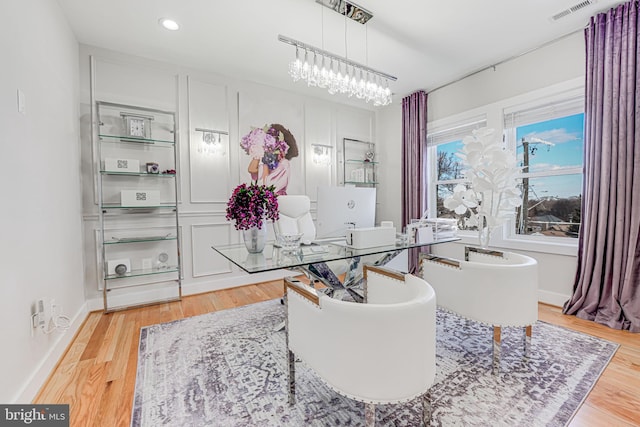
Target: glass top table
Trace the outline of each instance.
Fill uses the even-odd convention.
[[[212,248],[241,269],[248,273],[258,273],[281,269],[291,269],[340,260],[358,259],[363,256],[378,255],[382,257],[376,264],[382,265],[404,250],[461,240],[455,236],[454,238],[441,239],[426,243],[398,243],[391,245],[360,249],[356,249],[346,246],[344,241],[329,241],[311,245],[303,245],[297,250],[286,250],[274,246],[274,242],[268,242],[262,252],[255,254],[249,253],[243,243],[237,244],[214,246]]]
[[[238,244],[214,246],[212,248],[241,269],[248,273],[258,273],[282,269],[301,271],[312,283],[319,282],[324,285],[323,292],[332,297],[342,299],[347,293],[355,302],[365,302],[367,293],[361,291],[364,280],[360,263],[362,257],[374,255],[379,255],[378,259],[371,264],[378,266],[384,265],[403,251],[409,249],[456,241],[461,239],[454,237],[445,239],[440,239],[425,243],[408,243],[399,241],[391,245],[357,249],[346,246],[346,242],[342,240],[324,242],[320,244],[304,245],[295,250],[287,250],[274,246],[274,242],[267,243],[262,253],[249,253],[244,244]],[[342,260],[347,261],[348,266],[345,272],[337,274],[333,271],[332,262]]]

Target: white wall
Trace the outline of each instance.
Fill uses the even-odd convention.
[[[447,117],[488,104],[567,81],[575,78],[584,76],[585,58],[584,36],[581,31],[554,43],[487,70],[428,94],[428,108],[427,113],[429,122]]]
[[[397,231],[401,232],[401,225],[402,211],[401,207],[402,199],[401,179],[402,157],[401,153],[402,135],[402,103],[398,102],[379,111],[376,115],[376,128],[377,150],[379,151],[380,167],[378,193],[378,213],[377,220],[384,220],[393,221]]]
[[[291,161],[295,168],[289,187],[289,194],[307,193],[312,199],[312,214],[315,214],[316,188],[320,185],[336,185],[340,167],[337,161],[337,150],[344,137],[374,141],[375,115],[371,110],[345,106],[207,72],[184,68],[178,65],[152,61],[94,47],[81,45],[80,54],[81,121],[84,229],[87,264],[85,275],[85,291],[91,309],[100,309],[102,305],[98,267],[97,231],[99,222],[95,193],[91,151],[89,110],[90,81],[89,58],[93,57],[95,65],[95,98],[99,100],[176,111],[178,116],[179,180],[179,219],[182,239],[183,295],[197,293],[282,277],[283,272],[255,275],[247,275],[211,249],[212,245],[239,242],[239,235],[225,216],[226,202],[237,183],[249,181],[246,167],[247,158],[238,144],[245,131],[247,115],[266,120],[258,125],[280,121],[286,126],[296,126],[294,134],[301,155]],[[223,138],[224,150],[218,155],[203,156],[197,149],[203,135],[194,128],[204,128],[229,131],[228,138]],[[310,154],[313,143],[333,146],[333,161],[331,166],[315,165]]]
[[[584,42],[582,33],[576,33],[545,47],[521,56],[498,66],[494,69],[489,69],[428,94],[428,123],[450,117],[491,104],[532,92],[545,90],[584,76]],[[570,296],[577,264],[576,248],[552,248],[539,245],[533,250],[524,243],[515,243],[512,247],[501,248],[527,254],[537,259],[540,267],[539,301],[561,306]],[[399,129],[401,133],[401,107],[393,105],[376,113],[379,141],[387,138],[392,145],[385,146],[385,159],[382,167],[385,178],[380,191],[386,198],[381,210],[391,217],[395,211],[400,216],[399,208],[401,189],[401,138],[394,139],[392,129]],[[461,242],[434,247],[434,252],[446,256],[461,257],[463,244],[477,244],[477,240],[470,237]],[[493,123],[501,117],[488,117]]]
[[[0,253],[0,324],[3,350],[0,354],[0,403],[29,403],[46,378],[85,316],[82,270],[83,265],[81,227],[80,182],[78,166],[80,159],[78,129],[78,46],[56,2],[48,0],[4,0],[0,5],[3,24],[0,30],[0,53],[2,57],[2,77],[0,81],[0,159],[0,193],[2,197],[1,222],[3,228]],[[70,330],[47,335],[30,327],[30,317],[37,299],[42,297],[54,300],[73,321]],[[26,111],[24,115],[17,111],[17,89],[25,94]]]

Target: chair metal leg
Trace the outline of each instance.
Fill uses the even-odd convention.
[[[363,296],[363,300],[362,303],[366,304],[368,301],[368,281],[366,275],[364,275],[362,279]]]
[[[496,376],[499,372],[500,361],[501,351],[501,327],[494,325],[493,330],[493,350],[492,373]]]
[[[431,392],[427,391],[422,397],[422,416],[423,426],[427,427],[431,425],[431,416],[432,412],[431,401]]]
[[[294,353],[290,350],[288,350],[288,393],[288,402],[291,406],[295,404],[295,357]]]
[[[375,404],[371,403],[365,403],[365,426],[368,427],[374,427],[375,425]]]
[[[526,357],[529,357],[531,352],[531,343],[532,331],[532,327],[533,326],[529,325],[524,328],[524,352]]]
[[[284,323],[285,335],[285,340],[287,352],[288,374],[287,383],[288,381],[288,401],[289,405],[295,405],[295,355],[289,348],[289,336],[288,313],[288,297],[285,291],[284,297],[285,311],[286,315]],[[285,280],[289,280],[286,277]]]

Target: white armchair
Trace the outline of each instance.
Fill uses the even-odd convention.
[[[305,195],[284,195],[278,196],[279,212],[279,219],[274,224],[274,231],[277,239],[278,235],[283,234],[303,234],[301,241],[304,244],[309,244],[316,239],[316,228],[310,211],[311,205],[310,198]],[[337,275],[347,272],[348,268],[346,261],[334,261],[326,264],[330,269],[333,274],[330,280],[334,281],[338,280]]]
[[[303,234],[301,241],[308,244],[316,238],[316,229],[310,211],[311,206],[309,197],[305,195],[283,195],[278,197],[279,213],[279,218],[274,224],[276,237],[280,234]]]
[[[525,354],[529,353],[532,328],[538,318],[538,267],[536,259],[516,253],[495,251],[466,247],[464,261],[426,254],[422,255],[422,264],[423,276],[432,286],[435,291],[439,305],[466,318],[493,326],[493,373],[499,372],[501,333],[501,327],[525,327],[524,340]]]
[[[289,372],[289,404],[295,403],[295,357],[299,358],[339,394],[365,403],[365,422],[367,426],[375,425],[375,404],[406,402],[419,396],[423,397],[423,418],[427,426],[431,415],[429,389],[435,379],[435,314],[436,306],[435,293],[429,284],[419,277],[391,272],[378,267],[364,266],[367,303],[362,304],[334,299],[320,293],[310,287],[292,279],[285,279],[285,289],[287,297],[287,337]],[[355,368],[351,365],[346,361],[353,361]]]

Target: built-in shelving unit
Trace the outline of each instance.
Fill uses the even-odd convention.
[[[346,138],[344,137],[342,149],[342,167],[343,173],[342,180],[344,185],[351,184],[364,187],[373,187],[377,185],[377,171],[378,163],[375,159],[375,143]]]
[[[95,107],[94,155],[100,223],[100,229],[98,235],[104,309],[108,312],[135,306],[177,300],[182,296],[181,281],[180,238],[178,216],[176,166],[177,162],[175,116],[173,112],[142,107],[97,101]],[[129,301],[123,305],[117,301]],[[135,295],[146,295],[136,299]]]

